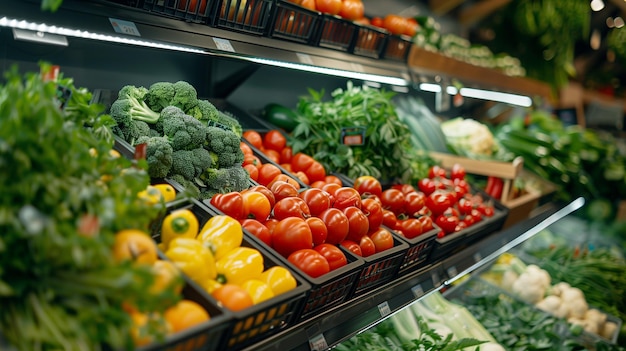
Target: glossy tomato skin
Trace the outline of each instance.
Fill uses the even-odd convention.
[[[369,225],[368,224],[369,232],[378,229],[383,223],[383,211],[382,204],[374,198],[367,198],[362,200],[362,206],[361,210],[367,218]]]
[[[243,167],[248,173],[250,177],[250,179],[256,182],[258,179],[259,172],[257,167],[253,165],[249,164],[245,165]]]
[[[303,249],[312,249],[313,245],[312,233],[308,225],[304,219],[293,217],[288,217],[278,222],[274,228],[272,235],[273,248],[282,256],[287,257],[294,252]]]
[[[212,197],[210,201],[211,205],[212,205],[225,214],[236,219],[240,219],[244,218],[244,201],[241,193],[237,192],[230,192],[223,194],[217,194]]]
[[[360,239],[359,244],[363,257],[368,257],[375,254],[376,252],[376,247],[374,243],[374,242],[369,235],[365,235]]]
[[[407,23],[406,18],[398,15],[392,14],[388,14],[383,20],[383,26],[389,31],[393,34],[399,35],[404,33],[406,31]]]
[[[256,185],[243,191],[245,192],[250,191],[254,191],[259,192],[266,196],[266,197],[270,203],[270,206],[272,209],[276,201],[274,195],[270,189],[262,185]]]
[[[258,238],[262,241],[267,245],[271,247],[272,245],[271,233],[269,229],[262,223],[257,220],[253,219],[245,219],[241,221],[242,228],[246,230],[250,233]]]
[[[415,218],[407,218],[409,219],[399,220],[399,229],[406,238],[411,239],[423,234],[423,230],[421,222]]]
[[[316,188],[308,188],[298,194],[298,196],[305,201],[309,208],[312,216],[318,216],[324,211],[331,207],[331,200],[330,195],[326,192],[320,189]]]
[[[278,167],[273,164],[269,163],[264,163],[259,169],[259,174],[257,182],[262,185],[266,186],[275,179],[274,178],[283,173]]]
[[[329,208],[329,209],[321,213],[319,217],[326,225],[328,233],[327,235],[326,242],[328,243],[337,245],[342,241],[346,239],[349,231],[349,221],[346,215],[340,210],[336,208]]]
[[[342,210],[348,207],[354,206],[360,209],[362,204],[361,203],[361,196],[357,190],[351,187],[340,187],[332,194],[334,197],[334,202],[333,207]]]
[[[435,192],[426,197],[425,203],[428,208],[433,214],[435,216],[442,214],[446,209],[450,208],[453,204],[452,198],[446,194],[442,192]]]
[[[337,176],[333,175],[327,175],[324,180],[327,183],[333,183],[342,186],[343,184],[342,182]]]
[[[248,191],[242,193],[243,204],[244,212],[244,218],[251,218],[259,220],[260,222],[264,222],[269,216],[271,211],[270,203],[267,197],[262,193],[254,191]]]
[[[360,176],[355,179],[353,186],[353,188],[357,190],[361,195],[368,194],[376,195],[378,197],[382,197],[382,186],[380,182],[375,178],[371,176]]]
[[[293,154],[292,149],[290,146],[285,146],[280,152],[280,164],[289,164],[291,167],[291,162]]]
[[[386,190],[382,192],[381,200],[383,208],[387,209],[395,213],[395,214],[399,214],[404,212],[404,207],[405,195],[398,189],[391,188]]]
[[[313,245],[316,246],[325,243],[328,235],[328,230],[323,220],[317,217],[310,217],[305,220],[309,226],[312,234]]]
[[[243,132],[242,137],[255,148],[260,149],[263,147],[263,139],[260,133],[256,131],[252,130],[247,130]]]
[[[338,15],[348,20],[356,20],[361,19],[364,15],[364,6],[361,0],[343,0],[341,9]]]
[[[312,249],[302,249],[294,252],[288,256],[288,261],[295,265],[298,268],[311,277],[316,278],[321,276],[330,272],[330,265],[324,256],[311,248]]]
[[[428,196],[433,193],[436,189],[436,187],[435,183],[432,179],[428,178],[423,178],[418,181],[418,189],[422,192],[427,196]]]
[[[300,152],[292,156],[291,163],[292,169],[294,172],[301,171],[306,171],[315,161],[312,157],[303,153]]]
[[[298,191],[294,185],[283,181],[275,181],[268,187],[272,193],[274,197],[276,202],[286,198],[293,197],[298,197]]]
[[[436,165],[435,165],[431,167],[430,168],[428,172],[428,177],[432,179],[434,178],[441,177],[446,177],[446,171],[443,167]]]
[[[310,182],[320,181],[325,180],[326,174],[325,168],[324,167],[320,162],[316,161],[314,161],[307,169],[303,171],[307,176]]]
[[[451,170],[450,178],[454,180],[454,179],[458,179],[460,180],[465,179],[466,173],[464,167],[459,164],[454,164]]]
[[[460,221],[458,217],[456,216],[449,216],[441,214],[436,217],[435,223],[447,234],[455,232],[455,230]]]
[[[384,208],[382,212],[383,214],[383,225],[391,229],[396,229],[397,217],[392,211],[385,209]]]
[[[320,244],[322,245],[315,246],[314,250],[320,253],[327,261],[329,265],[331,271],[342,267],[348,264],[347,259],[345,255],[341,249],[335,245],[329,244]]]
[[[358,256],[363,256],[363,254],[361,250],[361,248],[358,243],[350,240],[345,240],[340,243],[340,245],[354,254]]]
[[[422,227],[422,231],[425,233],[432,230],[434,227],[432,218],[428,215],[424,215],[419,217],[418,216],[417,220],[420,221]]]
[[[363,212],[359,208],[352,206],[343,209],[343,212],[348,219],[349,225],[348,235],[347,233],[346,239],[354,241],[360,240],[361,237],[369,232],[369,222],[367,218]]]
[[[340,0],[316,0],[315,5],[316,3],[316,9],[321,12],[336,15],[341,11],[342,5],[342,1]]]
[[[388,230],[384,228],[379,228],[378,230],[369,234],[369,238],[370,237],[374,244],[376,253],[378,253],[390,249],[394,246],[394,242],[392,234]]]
[[[271,235],[273,236],[273,233],[274,229],[279,222],[278,220],[273,218],[270,218],[263,223],[268,229]]]
[[[409,193],[416,192],[416,190],[412,185],[408,184],[396,184],[392,185],[392,188],[400,190],[405,195]]]
[[[273,209],[273,217],[280,221],[286,218],[293,217],[304,219],[311,217],[311,214],[309,208],[305,202],[301,198],[297,197],[286,197],[276,202],[276,203]]]
[[[404,195],[404,212],[409,215],[412,215],[419,212],[425,205],[425,195],[421,193],[415,192],[409,192]]]
[[[285,148],[287,140],[285,136],[279,131],[274,129],[267,132],[263,137],[263,145],[266,150],[274,150],[279,152],[278,158],[280,162],[280,152]]]

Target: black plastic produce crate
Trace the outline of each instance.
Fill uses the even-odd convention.
[[[268,32],[269,37],[287,40],[307,44],[314,44],[318,27],[321,21],[322,13],[308,9],[286,0],[277,0],[274,8],[270,31]]]
[[[353,46],[352,53],[357,55],[378,58],[382,56],[384,51],[389,33],[384,29],[368,25],[355,24],[357,31]]]
[[[317,38],[315,42],[317,46],[321,47],[334,49],[346,52],[352,52],[354,42],[357,32],[357,26],[351,21],[346,20],[340,17],[327,14],[323,14],[321,18],[321,23],[318,30]]]
[[[239,350],[258,342],[290,326],[299,320],[299,315],[311,286],[291,267],[285,264],[262,244],[255,240],[251,240],[251,235],[244,234],[243,242],[241,246],[253,248],[259,251],[263,256],[265,269],[276,266],[286,267],[292,274],[297,282],[296,288],[276,296],[268,300],[240,311],[229,311],[232,321],[227,329],[223,331],[223,335],[218,350]],[[186,204],[182,204],[176,208],[189,208],[197,217],[201,228],[210,218],[219,214],[212,207],[194,199],[190,199]],[[204,290],[199,288],[199,294],[209,300],[215,300]],[[154,233],[154,239],[159,243],[160,233]]]
[[[144,0],[142,1],[137,1],[137,5],[138,5],[145,10],[162,15],[179,19],[190,22],[208,24],[211,22],[211,12],[214,6],[216,0]]]
[[[274,0],[216,0],[213,8],[212,23],[214,27],[230,29],[243,32],[249,34],[266,35],[270,27],[270,22],[274,4]]]
[[[390,34],[387,38],[384,50],[383,51],[382,58],[400,61],[404,62],[407,61],[408,55],[410,51],[412,44],[411,38],[407,36],[403,35],[396,35]]]
[[[430,262],[430,257],[436,243],[437,235],[440,230],[435,224],[433,229],[414,238],[407,238],[402,236],[401,240],[405,241],[409,246],[406,252],[406,254],[399,268],[398,275],[403,276],[401,275],[411,274],[427,266]]]

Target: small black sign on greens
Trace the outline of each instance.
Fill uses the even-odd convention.
[[[356,146],[365,144],[365,131],[366,131],[365,127],[358,126],[356,127],[346,127],[342,128],[341,133],[341,143],[345,145],[352,146]]]

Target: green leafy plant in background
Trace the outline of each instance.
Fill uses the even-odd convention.
[[[623,27],[617,28],[612,29],[607,38],[607,44],[608,48],[614,52],[617,60],[621,61],[624,64],[626,64],[626,29]]]

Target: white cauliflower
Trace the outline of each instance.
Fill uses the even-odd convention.
[[[496,151],[498,146],[493,135],[487,126],[473,119],[465,119],[458,117],[444,122],[440,125],[447,140],[454,148],[463,153],[486,156],[490,156]]]

